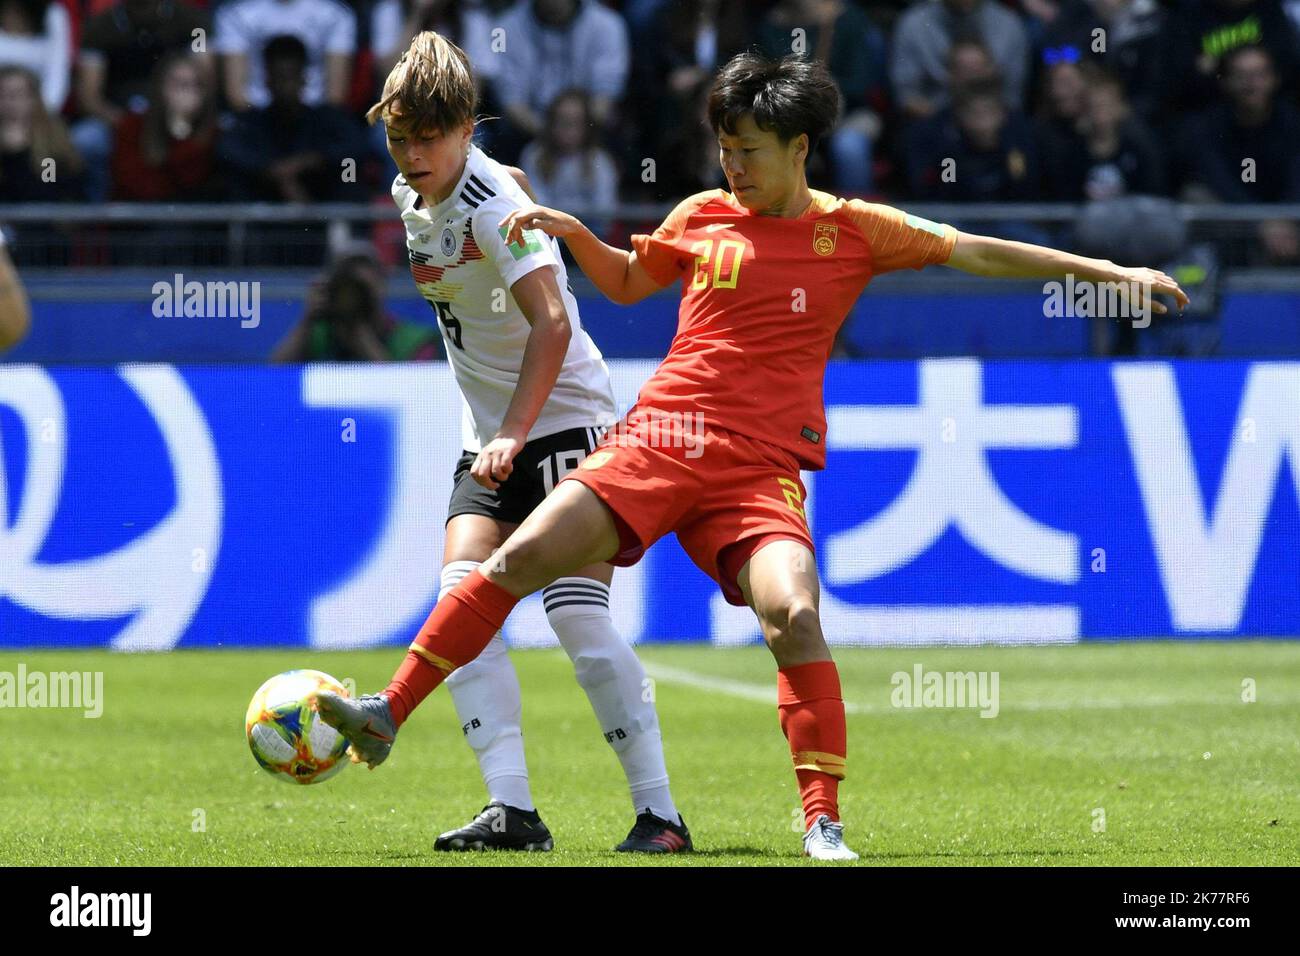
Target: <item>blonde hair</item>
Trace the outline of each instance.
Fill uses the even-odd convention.
[[[477,92],[473,73],[466,53],[448,38],[433,31],[424,31],[416,35],[386,79],[380,101],[367,111],[366,120],[372,125],[395,113],[403,126],[414,131],[435,130],[442,133],[476,120]]]

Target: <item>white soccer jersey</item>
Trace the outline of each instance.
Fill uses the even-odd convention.
[[[478,451],[492,439],[503,421],[519,379],[525,347],[531,328],[509,290],[519,278],[543,266],[553,269],[573,333],[557,381],[529,435],[529,440],[572,428],[612,424],[617,417],[608,370],[598,349],[582,326],[556,238],[528,229],[523,244],[506,245],[498,223],[515,209],[531,202],[503,166],[472,145],[464,172],[449,198],[430,209],[399,174],[391,189],[405,225],[412,273],[418,289],[434,310],[463,399],[462,431],[465,450]]]

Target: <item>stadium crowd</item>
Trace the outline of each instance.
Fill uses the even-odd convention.
[[[844,95],[844,116],[812,160],[810,183],[845,195],[958,202],[1103,200],[1138,195],[1239,202],[1300,202],[1300,0],[621,0],[0,0],[0,201],[370,201],[387,194],[392,172],[381,129],[367,128],[361,117],[411,36],[425,28],[445,33],[467,50],[482,86],[482,142],[498,159],[523,166],[542,202],[569,208],[667,200],[721,184],[715,143],[703,120],[703,95],[717,65],[751,45],[773,54],[796,52],[826,60]],[[1278,265],[1300,262],[1300,236],[1294,221],[1272,220],[1258,226],[1259,258]]]

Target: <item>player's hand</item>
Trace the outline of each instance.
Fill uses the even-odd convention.
[[[523,436],[498,435],[479,452],[470,470],[471,475],[476,482],[490,490],[496,490],[509,476],[513,470],[513,460],[524,444]]]
[[[538,205],[531,205],[515,210],[501,221],[497,226],[506,228],[505,241],[507,245],[517,242],[522,243],[523,238],[522,234],[525,229],[538,229],[552,236],[566,236],[576,234],[583,229],[582,223],[575,217],[560,211]]]
[[[1127,283],[1136,283],[1138,288],[1138,301],[1130,304],[1136,307],[1149,307],[1151,311],[1157,314],[1164,314],[1168,312],[1168,308],[1153,297],[1161,294],[1174,296],[1180,313],[1189,303],[1189,298],[1173,278],[1158,270],[1141,267],[1126,268],[1118,266],[1115,281],[1119,283],[1122,294],[1128,296]]]

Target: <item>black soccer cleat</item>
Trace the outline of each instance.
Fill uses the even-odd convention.
[[[679,817],[679,823],[675,824],[656,816],[647,809],[638,815],[635,823],[627,838],[613,849],[619,852],[632,852],[658,854],[694,851],[688,828]]]
[[[466,826],[442,834],[435,840],[434,849],[438,851],[504,850],[529,851],[550,851],[553,847],[553,838],[536,810],[526,811],[497,802],[491,802]]]

